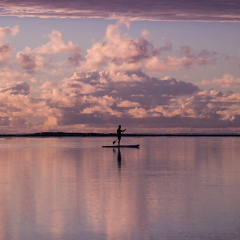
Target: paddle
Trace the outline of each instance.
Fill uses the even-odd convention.
[[[117,140],[117,138],[114,142],[113,140],[113,144],[115,144]]]

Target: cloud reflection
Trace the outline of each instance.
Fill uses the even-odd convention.
[[[138,239],[142,237],[146,240],[150,235],[156,238],[160,235],[164,237],[171,235],[173,240],[177,240],[181,235],[194,237],[200,234],[207,237],[209,232],[205,222],[211,223],[212,234],[218,236],[222,233],[229,235],[232,229],[237,229],[239,221],[237,212],[239,207],[239,193],[235,191],[239,181],[239,176],[236,162],[239,151],[237,138],[222,138],[218,139],[210,138],[138,138],[142,147],[138,150],[134,149],[124,149],[113,154],[112,149],[102,149],[98,138],[72,138],[66,139],[52,138],[50,139],[22,139],[21,143],[17,139],[1,140],[0,167],[1,171],[0,182],[0,203],[1,208],[0,221],[2,227],[0,233],[3,239],[27,240],[34,239],[66,239],[73,240],[80,236],[86,239]],[[121,170],[121,177],[119,177],[119,165],[123,160],[127,163]],[[109,139],[101,138],[101,141],[107,143]],[[193,226],[202,226],[197,229]],[[176,229],[181,229],[181,234]]]

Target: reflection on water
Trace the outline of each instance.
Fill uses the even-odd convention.
[[[122,138],[125,144],[140,144],[140,149],[101,149],[101,145],[112,143],[110,138],[26,138],[0,139],[0,240],[92,240],[133,240],[146,239],[181,240],[192,239],[231,240],[240,239],[240,190],[240,163],[239,159],[240,149],[240,138],[173,138]]]
[[[119,172],[121,169],[122,163],[121,154],[121,150],[122,149],[118,148],[117,153],[117,160]],[[116,150],[114,149],[113,150],[113,151],[116,155]]]

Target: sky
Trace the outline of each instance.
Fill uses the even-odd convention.
[[[123,1],[43,0],[25,0],[21,1],[11,0],[0,1],[0,133],[28,133],[46,131],[85,132],[115,132],[119,123],[130,133],[240,133],[240,3],[236,0],[221,1],[217,0],[199,1],[191,0]]]

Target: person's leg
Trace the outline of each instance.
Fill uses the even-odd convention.
[[[118,145],[120,145],[121,137],[120,135],[118,138]]]

